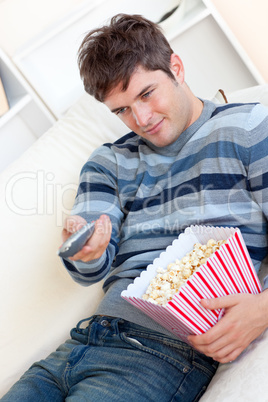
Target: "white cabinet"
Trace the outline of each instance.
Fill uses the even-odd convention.
[[[14,60],[27,79],[56,117],[62,116],[66,111],[83,93],[83,89],[77,65],[77,51],[82,39],[87,31],[103,24],[113,15],[120,12],[141,14],[157,22],[163,14],[178,4],[180,0],[138,0],[134,2],[129,0],[103,0],[95,1],[91,0],[83,3],[77,11],[59,21],[49,30],[19,52]],[[259,73],[228,28],[209,0],[183,0],[177,10],[165,21],[161,24],[167,37],[175,51],[181,56],[186,68],[186,81],[196,95],[205,98],[212,97],[221,87],[226,93],[264,82]]]
[[[191,1],[185,0],[185,13],[183,18],[176,22],[176,13],[170,17],[173,23],[167,22],[163,26],[174,51],[179,54],[184,63],[186,72],[186,81],[195,94],[200,97],[209,98],[213,97],[218,89],[223,89],[226,93],[263,83],[264,81],[259,72],[248,57],[246,53],[236,39],[232,34],[224,21],[213,6],[210,0],[195,0]]]
[[[0,171],[19,156],[41,135],[54,123],[55,117],[51,114],[47,108],[40,100],[4,52],[0,48],[0,75],[10,109],[0,117]]]

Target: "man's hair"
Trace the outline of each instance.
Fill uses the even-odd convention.
[[[78,51],[78,62],[80,73],[86,92],[95,97],[99,101],[103,102],[108,94],[120,83],[122,83],[122,90],[125,91],[128,87],[131,76],[138,66],[140,66],[147,70],[163,70],[171,79],[175,79],[170,68],[170,57],[173,51],[158,25],[146,19],[139,15],[118,14],[111,19],[110,24],[91,31],[86,35]]]

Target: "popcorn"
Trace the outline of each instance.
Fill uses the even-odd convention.
[[[168,265],[166,269],[160,266],[157,270],[157,274],[151,281],[145,293],[142,298],[150,302],[164,306],[167,304],[186,282],[197,270],[201,265],[205,264],[208,258],[226,242],[226,240],[219,240],[209,239],[206,244],[195,243],[192,251],[188,253],[180,260],[177,259]]]

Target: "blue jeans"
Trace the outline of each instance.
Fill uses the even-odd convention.
[[[115,402],[134,402],[197,401],[204,393],[217,368],[217,363],[211,359],[195,351],[187,344],[118,318],[95,316],[89,319],[89,326],[85,329],[81,328],[82,320],[76,328],[71,331],[71,338],[45,359],[33,365],[0,401],[46,402],[70,401]]]

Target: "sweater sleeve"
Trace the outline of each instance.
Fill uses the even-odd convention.
[[[257,105],[253,110],[249,123],[252,135],[249,138],[250,159],[249,162],[249,179],[252,195],[261,209],[266,220],[268,219],[268,156],[267,152],[268,146],[268,112],[267,108],[261,105]],[[263,290],[268,289],[268,276],[265,276],[263,283]],[[267,251],[263,253],[267,255]]]
[[[74,205],[71,214],[81,216],[88,222],[95,220],[102,214],[106,214],[110,217],[112,224],[112,234],[110,242],[104,254],[98,259],[85,263],[81,261],[71,261],[65,258],[63,262],[67,270],[74,280],[82,285],[87,286],[102,280],[109,272],[113,261],[118,250],[119,235],[123,214],[120,207],[117,185],[117,167],[116,157],[108,144],[97,149],[82,168],[80,176],[80,180]]]
[[[260,104],[253,108],[250,118],[249,123],[250,134],[248,137],[248,148],[249,152],[248,171],[248,178],[252,196],[261,209],[266,220],[268,219],[268,155],[267,151],[268,147],[268,109]]]
[[[268,109],[260,104],[258,104],[253,107],[248,119],[245,123],[246,125],[246,137],[245,137],[247,152],[247,183],[250,196],[250,202],[247,213],[244,219],[240,222],[244,231],[245,238],[249,233],[252,241],[248,245],[253,263],[259,262],[256,271],[267,254],[267,231],[268,209],[268,156],[267,152],[268,146]],[[243,208],[243,203],[241,203],[241,211]],[[268,286],[266,281],[265,287]]]

